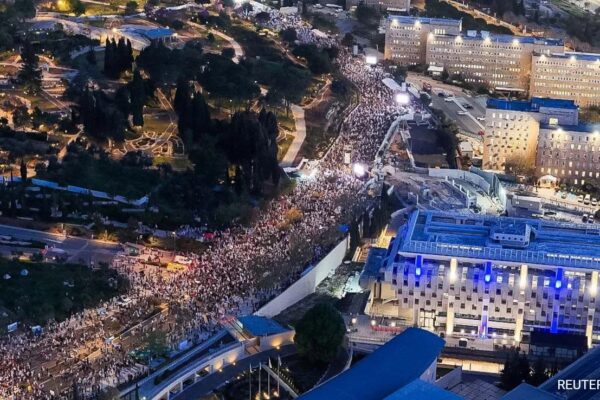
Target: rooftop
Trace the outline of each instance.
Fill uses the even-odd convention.
[[[514,389],[503,396],[500,400],[533,400],[531,399],[540,400],[558,400],[562,399],[561,397],[554,395],[543,390],[526,383],[522,383]]]
[[[540,129],[557,130],[562,130],[566,132],[591,133],[595,133],[600,132],[600,124],[594,124],[580,123],[577,125],[568,125],[544,124],[540,124]]]
[[[403,24],[413,24],[417,23],[431,25],[439,25],[461,27],[462,20],[439,18],[435,18],[419,17],[409,16],[389,15],[387,19]]]
[[[252,315],[239,317],[238,319],[243,329],[254,336],[267,336],[281,333],[286,332],[290,329],[285,328],[275,321],[265,317]]]
[[[416,380],[435,362],[444,345],[444,340],[432,333],[418,328],[408,328],[346,371],[301,396],[300,400],[328,400],[333,399],[356,400],[381,400],[393,394],[400,389],[406,387],[412,382]]]
[[[553,46],[563,46],[564,42],[562,39],[546,38],[530,36],[520,36],[505,34],[496,34],[485,31],[473,31],[469,30],[466,34],[460,36],[464,40],[484,40],[488,39],[492,42],[501,43],[526,44],[531,44]]]
[[[573,109],[577,109],[577,106],[573,100],[553,99],[549,98],[533,97],[532,99],[527,101],[523,100],[510,100],[489,98],[487,101],[487,108],[515,111],[532,112],[539,112],[540,108],[550,108]]]
[[[424,399],[433,400],[461,400],[463,398],[449,391],[444,390],[434,385],[419,379],[417,379],[383,399],[384,400],[420,400]]]
[[[545,54],[536,54],[536,56],[543,57],[547,57],[557,59],[570,59],[578,61],[595,61],[600,62],[600,54],[596,53],[569,52],[562,53],[553,53],[549,55]]]
[[[581,390],[566,391],[558,389],[558,380],[581,380],[588,379],[597,380],[600,373],[600,347],[595,347],[584,355],[565,368],[561,370],[538,387],[547,392],[558,396],[563,399],[572,400],[577,399],[581,400],[595,398],[599,391],[587,390],[581,387]]]
[[[388,250],[389,257],[384,260],[384,266],[393,261],[397,253],[426,254],[475,258],[492,261],[500,261],[541,265],[571,267],[593,269],[600,269],[600,229],[596,225],[564,223],[544,220],[450,213],[434,211],[417,211],[412,213],[407,224],[402,227]],[[520,235],[519,241],[509,236]]]

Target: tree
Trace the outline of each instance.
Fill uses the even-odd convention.
[[[342,39],[341,42],[341,44],[347,47],[349,47],[353,45],[354,43],[354,38],[352,34],[350,33],[346,33]]]
[[[542,357],[538,357],[538,358],[534,364],[533,368],[533,372],[528,383],[534,386],[538,386],[545,382],[549,377],[546,365],[544,360]]]
[[[531,372],[528,360],[524,354],[520,354],[518,349],[515,349],[506,356],[503,370],[501,372],[500,383],[502,388],[508,391],[513,389],[524,381],[529,381]]]
[[[138,69],[136,69],[133,74],[133,78],[129,86],[130,94],[130,100],[132,119],[133,125],[138,126],[144,126],[143,111],[144,105],[146,101],[147,97],[145,84],[143,78],[142,78]]]
[[[144,344],[144,348],[148,353],[151,360],[155,358],[164,356],[168,352],[168,348],[166,338],[166,334],[161,331],[154,331],[149,333],[145,339]]]
[[[13,125],[16,127],[22,127],[29,124],[31,120],[28,110],[26,106],[17,106],[13,111],[12,115]]]
[[[35,52],[30,42],[26,39],[21,49],[21,67],[17,76],[18,80],[24,87],[26,93],[38,93],[41,89],[42,77],[42,73],[39,67],[39,58]]]
[[[77,16],[79,16],[85,13],[86,9],[86,7],[84,3],[80,0],[72,0],[70,4],[70,8],[73,13]]]
[[[90,48],[86,54],[86,61],[91,65],[96,65],[97,63],[97,61],[94,49],[91,46]]]
[[[131,0],[126,3],[124,13],[127,14],[134,14],[137,12],[138,4],[135,0]]]
[[[287,42],[287,43],[291,44],[297,40],[297,32],[294,28],[290,27],[285,29],[281,31],[280,35],[283,41]]]
[[[330,303],[321,303],[312,307],[302,318],[298,323],[296,327],[296,332],[295,341],[299,354],[303,357],[314,363],[324,363],[332,361],[336,356],[342,343],[345,333],[345,324],[339,312]]]
[[[98,400],[119,400],[120,398],[120,393],[118,389],[113,387],[109,387],[104,389],[100,392],[98,396]]]
[[[225,48],[223,48],[221,52],[221,55],[226,58],[233,59],[235,56],[235,51],[233,48],[227,47]]]
[[[22,157],[20,164],[20,173],[21,181],[24,185],[26,183],[28,178],[27,171],[27,166],[23,158]]]

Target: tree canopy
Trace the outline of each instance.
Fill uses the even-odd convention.
[[[296,332],[295,341],[299,354],[310,361],[316,363],[329,362],[333,360],[337,354],[342,343],[345,333],[345,325],[341,315],[333,306],[328,303],[320,303],[309,309],[296,326]]]

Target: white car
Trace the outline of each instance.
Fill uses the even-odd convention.
[[[461,111],[463,110],[459,111],[456,113],[459,115],[467,115],[467,112],[465,111]]]
[[[479,121],[485,121],[485,117],[481,116],[479,116],[475,118]]]
[[[444,98],[444,101],[447,102],[452,102],[454,101],[454,97],[452,96]]]

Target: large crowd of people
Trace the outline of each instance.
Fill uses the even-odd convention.
[[[305,251],[306,263],[319,258],[343,235],[337,228],[340,224],[350,222],[359,210],[363,210],[368,199],[364,189],[364,180],[358,178],[344,162],[344,155],[350,150],[352,162],[370,166],[393,120],[403,112],[402,107],[394,103],[392,93],[380,82],[386,73],[379,67],[366,65],[363,60],[342,49],[337,61],[340,70],[360,91],[360,101],[346,117],[338,137],[324,157],[312,165],[291,193],[273,200],[260,215],[252,227],[236,227],[220,232],[207,250],[199,254],[182,254],[189,262],[188,268],[178,273],[167,273],[145,262],[160,260],[169,255],[160,251],[142,248],[140,255],[119,255],[112,266],[129,277],[131,287],[125,298],[112,299],[96,309],[89,309],[64,321],[48,323],[41,334],[26,331],[0,337],[0,398],[26,400],[60,399],[75,389],[81,396],[88,397],[105,387],[126,383],[146,372],[146,368],[129,355],[129,339],[114,335],[127,327],[127,337],[142,337],[153,329],[165,332],[169,343],[175,344],[184,339],[199,344],[219,329],[219,321],[225,316],[251,313],[262,303],[282,290],[301,273],[304,265],[298,265],[297,251]],[[200,236],[202,231],[186,225],[179,233]],[[298,18],[293,26],[302,30],[306,25]],[[291,210],[301,218],[289,219]],[[322,40],[313,35],[311,40]]]

